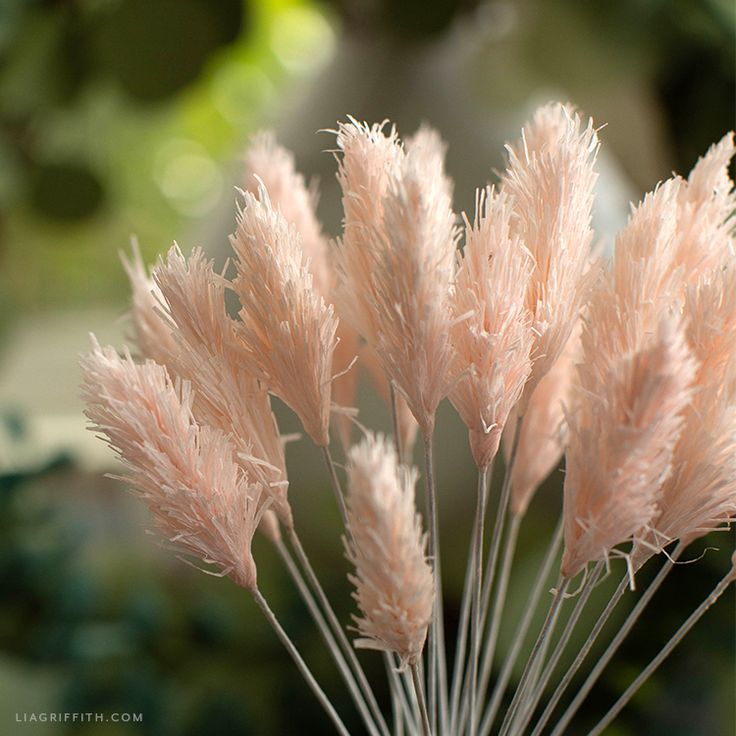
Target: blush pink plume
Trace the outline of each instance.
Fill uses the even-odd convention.
[[[192,413],[193,393],[189,382],[171,380],[164,367],[151,362],[136,364],[128,357],[122,358],[111,348],[102,349],[96,343],[92,352],[83,358],[83,395],[87,403],[87,414],[95,429],[103,434],[124,463],[126,472],[123,478],[147,505],[159,530],[166,540],[184,552],[219,568],[221,575],[227,575],[244,588],[255,589],[256,568],[251,551],[252,538],[268,502],[262,486],[248,477],[234,458],[234,447],[221,431],[197,424]]]
[[[606,559],[615,546],[627,541],[655,518],[661,486],[672,472],[672,456],[683,426],[682,414],[691,398],[696,365],[685,340],[684,330],[677,317],[663,317],[655,334],[636,351],[611,358],[604,374],[589,364],[586,352],[579,367],[579,394],[574,411],[568,418],[570,433],[564,490],[564,523],[565,545],[561,571],[568,578],[580,572],[587,563]],[[607,323],[586,324],[583,334],[607,330]]]
[[[415,507],[414,490],[416,472],[399,464],[394,448],[384,437],[368,434],[362,442],[352,448],[348,457],[348,513],[351,541],[346,541],[347,557],[355,567],[355,574],[349,577],[356,589],[353,595],[362,615],[354,617],[361,637],[354,642],[356,647],[394,652],[399,655],[402,665],[415,664],[422,651],[432,613],[434,590],[433,574],[425,555],[426,539]]]
[[[488,189],[478,192],[475,219],[472,225],[466,218],[465,242],[452,293],[451,306],[453,320],[452,345],[454,349],[453,374],[459,377],[449,396],[468,429],[471,450],[478,469],[486,469],[495,457],[508,416],[520,398],[532,368],[530,357],[533,341],[531,314],[525,305],[525,291],[533,266],[530,256],[517,236],[510,235],[511,206],[506,195]]]
[[[244,191],[242,206],[239,210],[237,229],[230,239],[236,255],[237,274],[233,286],[241,302],[240,320],[237,324],[237,336],[255,374],[269,389],[295,411],[306,431],[319,447],[329,444],[329,428],[333,356],[337,342],[336,335],[338,320],[332,305],[327,304],[316,288],[298,231],[272,206],[266,188],[260,187],[258,197]]]
[[[442,150],[437,136],[424,131],[404,151],[393,133],[385,137],[381,127],[353,124],[340,126],[338,144],[344,152],[340,175],[346,211],[345,231],[338,257],[338,268],[341,279],[337,297],[343,312],[377,354],[385,372],[405,399],[423,431],[431,434],[437,405],[450,388],[449,370],[452,354],[450,339],[449,292],[454,270],[456,234],[448,185],[442,163]]]
[[[166,319],[176,345],[166,364],[171,374],[189,380],[195,389],[193,411],[198,422],[214,427],[229,435],[236,448],[238,461],[248,468],[249,474],[257,478],[273,497],[273,508],[288,528],[293,522],[287,497],[288,485],[283,445],[271,407],[268,392],[248,370],[247,357],[237,343],[236,322],[225,312],[225,291],[228,281],[213,271],[213,265],[200,249],[195,249],[187,259],[175,245],[152,272],[161,298],[159,313]]]
[[[502,190],[511,196],[514,208],[515,232],[532,255],[534,267],[526,294],[528,308],[532,314],[535,343],[532,352],[533,367],[520,407],[521,415],[537,384],[558,358],[568,340],[571,331],[587,298],[597,268],[590,268],[590,256],[593,233],[591,224],[594,189],[597,178],[594,168],[599,146],[598,136],[591,119],[584,125],[572,107],[557,103],[544,106],[536,112],[531,123],[524,127],[521,139],[517,144],[507,147],[509,155],[508,167],[502,179]]]

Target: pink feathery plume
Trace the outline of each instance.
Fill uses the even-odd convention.
[[[531,315],[525,304],[525,291],[532,269],[531,258],[518,237],[510,231],[511,206],[507,196],[489,189],[478,192],[474,223],[465,222],[465,244],[459,264],[451,299],[451,309],[454,322],[451,335],[454,350],[453,375],[460,376],[450,394],[450,399],[468,428],[471,451],[478,469],[486,469],[495,457],[506,421],[521,395],[532,368],[530,356],[534,338],[531,329]]]
[[[262,486],[247,475],[234,458],[235,448],[221,431],[196,423],[192,409],[194,395],[189,381],[171,380],[165,368],[150,361],[136,365],[129,356],[122,358],[111,348],[102,349],[96,342],[92,352],[83,358],[83,395],[87,403],[87,416],[121,458],[126,468],[123,478],[148,506],[161,533],[166,540],[186,553],[218,567],[221,575],[227,575],[244,588],[255,589],[256,567],[251,551],[252,538],[269,500]]]
[[[195,391],[193,409],[197,421],[214,427],[229,435],[236,448],[239,461],[249,467],[249,474],[258,478],[274,499],[273,508],[287,527],[292,525],[291,511],[287,498],[288,483],[282,442],[266,389],[248,371],[247,361],[236,338],[236,322],[227,315],[225,305],[226,279],[214,272],[212,261],[207,260],[201,249],[195,249],[187,259],[175,245],[154,270],[153,277],[160,294],[159,312],[166,320],[176,345],[167,362],[170,373],[191,381]]]
[[[138,243],[134,238],[131,242],[132,255],[130,260],[122,253],[121,259],[130,282],[132,293],[132,301],[130,316],[133,328],[132,338],[141,356],[163,365],[176,347],[170,327],[158,312],[161,302],[161,297],[159,289],[147,271],[143,263]]]
[[[696,365],[688,347],[680,318],[665,315],[653,336],[642,336],[637,350],[610,356],[604,365],[592,361],[591,350],[598,349],[600,335],[609,330],[619,317],[611,303],[608,321],[587,321],[583,330],[583,362],[578,366],[579,380],[575,410],[568,418],[570,440],[568,445],[564,494],[564,520],[565,548],[561,569],[562,575],[569,578],[577,574],[588,562],[606,559],[614,547],[626,541],[650,523],[656,513],[660,489],[672,470],[672,456],[683,426],[683,412],[691,398]]]
[[[244,188],[258,199],[261,183],[266,189],[272,206],[299,232],[302,246],[315,280],[315,285],[324,297],[328,299],[333,283],[333,277],[330,269],[328,244],[316,214],[317,191],[306,186],[304,177],[296,169],[293,153],[278,144],[273,132],[265,131],[254,136],[245,155],[246,175]]]
[[[434,590],[433,574],[425,556],[426,540],[415,506],[414,488],[417,472],[399,464],[394,448],[384,437],[370,434],[349,452],[347,469],[348,483],[347,505],[351,541],[345,540],[348,560],[355,566],[355,574],[348,577],[356,589],[353,594],[362,616],[354,616],[361,637],[355,641],[355,647],[394,652],[400,657],[402,666],[415,663],[421,654],[432,613]]]
[[[436,137],[423,132],[404,153],[393,132],[386,137],[380,128],[352,123],[339,127],[337,142],[344,153],[339,173],[346,211],[345,230],[338,258],[338,269],[341,279],[337,297],[343,312],[377,354],[384,370],[404,397],[425,435],[431,433],[437,406],[451,386],[450,367],[451,362],[449,292],[453,276],[456,235],[449,190]]]
[[[513,466],[510,504],[512,513],[518,517],[524,516],[535,491],[558,464],[567,444],[567,427],[565,412],[570,413],[575,409],[571,406],[574,372],[580,349],[580,322],[575,327],[562,353],[547,374],[540,380],[529,401],[520,430],[515,461]],[[512,447],[507,439],[511,434],[507,431],[504,435],[504,449],[508,463]]]
[[[316,215],[317,193],[315,188],[306,186],[304,178],[296,169],[293,154],[278,144],[272,132],[261,132],[254,137],[245,155],[246,173],[245,189],[258,198],[260,183],[264,185],[274,209],[278,210],[297,230],[314,279],[315,286],[327,302],[331,302],[337,276],[332,268],[329,245]],[[334,365],[337,372],[332,385],[332,398],[337,406],[349,410],[355,403],[357,392],[357,371],[350,368],[355,359],[358,339],[356,332],[347,322],[341,320],[337,329],[337,343],[334,355]],[[337,413],[336,426],[343,447],[346,451],[350,447],[353,425],[346,413]]]
[[[686,181],[680,180],[677,207],[676,264],[682,265],[688,283],[693,283],[703,274],[733,258],[736,253],[733,237],[736,196],[728,171],[728,167],[735,152],[733,133],[729,133],[710,148],[704,156],[699,159]]]
[[[534,266],[526,295],[528,308],[532,314],[535,343],[532,352],[532,372],[521,401],[521,415],[535,387],[559,357],[586,300],[597,268],[588,269],[593,234],[591,223],[594,187],[597,177],[594,166],[599,146],[597,134],[590,119],[584,127],[573,107],[556,103],[539,108],[531,123],[523,128],[521,140],[514,146],[508,146],[509,162],[502,183],[502,189],[512,197],[515,216],[515,231],[532,255]]]
[[[687,288],[684,312],[688,320],[687,338],[699,365],[695,382],[697,388],[684,415],[684,428],[673,456],[673,473],[663,485],[658,515],[651,523],[652,533],[642,533],[637,554],[639,564],[674,539],[681,539],[686,543],[723,525],[736,513],[736,268],[731,264],[701,277],[700,282]]]
[[[377,342],[378,316],[374,309],[373,284],[369,282],[357,291],[352,291],[352,281],[372,272],[376,253],[375,231],[381,228],[384,218],[383,204],[391,181],[398,175],[405,155],[394,126],[384,133],[387,122],[370,126],[351,119],[350,124],[340,124],[337,131],[337,145],[343,156],[338,158],[338,180],[341,187],[344,218],[343,234],[337,256],[338,283],[337,302],[344,317],[371,346]]]
[[[299,233],[272,205],[265,188],[261,186],[258,198],[248,192],[243,192],[243,204],[238,213],[237,231],[230,238],[236,257],[237,275],[234,281],[234,288],[241,301],[241,322],[237,323],[237,335],[256,375],[269,389],[295,411],[307,432],[318,446],[329,444],[329,427],[333,357],[337,342],[336,335],[338,321],[333,306],[326,303],[315,286]]]

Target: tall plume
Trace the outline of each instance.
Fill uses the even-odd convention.
[[[532,122],[523,128],[521,140],[515,146],[507,146],[510,162],[502,180],[502,190],[512,197],[515,216],[515,231],[532,255],[534,266],[526,295],[528,308],[533,316],[533,331],[536,337],[532,353],[533,369],[522,400],[521,413],[537,384],[554,363],[564,348],[586,298],[596,270],[591,268],[587,276],[593,234],[591,226],[594,187],[597,177],[594,166],[599,146],[598,138],[591,119],[584,127],[578,114],[569,106],[557,103],[544,106],[536,112]]]
[[[337,142],[343,153],[338,176],[343,189],[345,227],[337,262],[340,279],[337,298],[343,312],[377,354],[386,374],[402,394],[423,430],[431,433],[436,407],[449,390],[452,351],[450,344],[449,290],[453,276],[456,238],[449,185],[442,165],[444,150],[437,136],[424,130],[403,150],[393,129],[385,136],[382,126],[370,126],[353,122],[339,126]]]
[[[236,257],[237,275],[233,284],[242,306],[236,333],[257,377],[275,394],[295,411],[307,432],[318,446],[328,445],[333,355],[335,350],[338,321],[332,305],[327,304],[315,286],[299,233],[272,205],[265,187],[261,186],[257,197],[249,192],[243,192],[243,203],[238,213],[237,231],[230,238]]]
[[[453,317],[452,342],[455,353],[452,373],[459,377],[449,397],[468,428],[471,450],[478,468],[487,468],[495,457],[503,430],[509,415],[520,397],[531,371],[530,354],[532,347],[531,315],[525,304],[525,288],[529,281],[532,265],[531,259],[518,237],[510,233],[511,208],[507,196],[489,189],[478,192],[475,219],[472,225],[466,218],[464,247],[453,290],[451,304]]]
[[[417,472],[399,464],[394,448],[384,437],[368,434],[362,442],[351,449],[348,458],[348,515],[351,540],[346,542],[347,557],[355,567],[355,575],[349,576],[356,589],[353,595],[360,609],[361,617],[354,617],[361,637],[355,641],[355,647],[375,649],[398,653],[403,665],[415,662],[422,652],[432,612],[434,589],[433,574],[425,555],[426,541],[415,506],[414,491]]]
[[[136,365],[129,356],[122,358],[111,348],[102,349],[95,343],[93,351],[82,359],[83,395],[87,403],[87,416],[121,458],[126,468],[123,478],[148,506],[163,537],[185,553],[217,567],[241,586],[252,589],[256,586],[256,568],[251,551],[252,538],[267,502],[262,486],[247,475],[234,458],[234,447],[222,431],[197,424],[192,411],[193,393],[188,381],[171,380],[165,368],[150,361]]]
[[[256,134],[245,154],[246,173],[244,189],[258,197],[260,183],[264,185],[273,206],[299,233],[304,251],[317,289],[327,303],[331,303],[336,282],[329,245],[316,215],[318,192],[315,186],[307,187],[303,176],[297,171],[293,154],[277,143],[273,133],[269,131]],[[357,336],[354,329],[342,319],[338,324],[337,335],[338,340],[334,355],[334,367],[336,375],[332,388],[332,397],[337,405],[343,407],[353,407],[357,393],[357,370],[350,368],[358,351]],[[339,413],[336,418],[339,435],[344,448],[349,448],[353,423],[344,413]]]

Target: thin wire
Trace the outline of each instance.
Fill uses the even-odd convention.
[[[432,623],[429,629],[429,712],[432,729],[436,732],[438,712],[444,721],[447,717],[446,671],[443,614],[442,581],[440,558],[439,526],[433,461],[432,434],[423,432],[425,471],[425,487],[430,530],[429,539],[429,553],[433,563],[435,594]]]
[[[736,568],[732,568],[729,572],[717,585],[711,593],[689,617],[650,663],[631,684],[598,724],[590,732],[588,736],[600,736],[607,727],[627,704],[639,688],[669,655],[690,630],[724,592],[736,577]]]
[[[652,582],[644,592],[611,642],[590,673],[574,698],[553,730],[553,735],[559,736],[564,732],[568,725],[607,665],[613,657],[623,641],[635,624],[642,612],[668,575],[674,567],[674,563],[684,549],[684,545],[680,543],[666,561]],[[628,583],[628,576],[627,574],[621,584]]]
[[[457,632],[452,681],[450,725],[450,733],[455,733],[459,709],[463,678],[463,662],[465,658],[470,617],[471,588],[474,572],[474,560],[471,541],[468,551],[460,613],[460,619]],[[485,480],[486,494],[491,484],[492,465],[485,471],[485,479],[479,470],[478,481]],[[473,522],[472,533],[472,539],[476,538],[478,521],[478,510],[476,506],[476,514]],[[480,493],[480,484],[477,491]]]
[[[343,656],[328,625],[297,566],[295,562],[282,540],[278,539],[275,545],[282,559],[310,613],[329,649],[342,675],[367,728],[373,736],[377,736],[381,733],[377,728],[354,677]]]
[[[578,596],[575,606],[570,616],[550,658],[539,679],[536,683],[521,711],[522,717],[520,723],[520,729],[522,733],[533,716],[535,708],[565,649],[595,586],[599,580],[605,564],[602,560],[595,564]]]
[[[520,682],[501,726],[500,736],[507,736],[516,716],[518,708],[526,695],[526,691],[538,663],[538,658],[543,655],[547,640],[554,628],[565,594],[570,582],[570,578],[560,578],[553,594],[546,618],[528,659]]]
[[[352,534],[349,527],[347,509],[345,500],[329,446],[325,445],[320,448],[322,452],[328,471],[330,477],[331,483],[343,524],[344,528],[352,542]]]
[[[422,683],[422,678],[419,669],[418,663],[414,662],[410,667],[414,689],[421,716],[422,732],[424,736],[432,736],[432,732],[427,711],[426,701],[424,695]]]
[[[484,715],[480,730],[481,736],[489,736],[493,723],[523,644],[554,562],[557,557],[563,534],[563,521],[561,517],[548,547],[545,557],[525,606],[524,614],[514,635],[511,647],[507,655],[501,672],[494,686],[489,704]],[[484,671],[486,687],[491,671],[490,666]],[[482,679],[481,686],[485,685]]]
[[[391,412],[392,424],[393,429],[395,446],[399,463],[406,464],[408,459],[404,457],[405,448],[402,445],[402,440],[399,427],[398,412],[398,400],[397,393],[394,386],[393,381],[389,381],[389,385]]]
[[[470,700],[470,736],[475,736],[477,725],[477,686],[481,633],[481,611],[483,548],[484,528],[484,519],[486,511],[487,493],[487,467],[479,471],[476,517],[478,521],[473,546],[474,585],[472,591],[473,598],[472,605],[471,643],[470,660],[470,682],[469,686]]]
[[[340,718],[329,699],[319,685],[295,646],[278,621],[275,615],[258,589],[254,588],[251,592],[257,604],[296,664],[303,677],[330,718],[341,736],[351,736]]]
[[[297,534],[294,528],[287,529],[287,536],[306,575],[307,581],[311,586],[323,610],[340,646],[347,658],[357,678],[378,726],[384,734],[388,734],[389,730],[363,669],[341,626],[325,592],[320,583]]]

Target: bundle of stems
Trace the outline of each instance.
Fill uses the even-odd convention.
[[[133,291],[132,321],[135,355],[94,345],[82,361],[88,418],[123,461],[123,479],[148,506],[166,543],[249,591],[340,735],[350,731],[259,589],[251,544],[257,530],[273,543],[342,678],[366,733],[429,736],[564,735],[593,686],[691,541],[728,524],[736,509],[736,270],[733,261],[736,197],[727,170],[735,149],[729,134],[700,159],[686,180],[675,175],[633,209],[609,262],[591,256],[597,129],[568,105],[550,104],[540,109],[513,146],[498,186],[478,190],[474,216],[455,217],[441,138],[426,127],[402,143],[394,128],[349,120],[334,130],[344,210],[343,233],[330,243],[316,218],[314,190],[295,169],[293,157],[268,134],[257,135],[249,149],[232,242],[233,268],[218,273],[199,249],[186,258],[176,245],[148,273],[136,248],[127,268]],[[302,543],[291,507],[283,438],[271,410],[272,395],[293,409],[324,461],[341,519],[357,612],[350,626],[338,618]],[[433,450],[437,407],[447,396],[465,424],[478,475],[458,629],[445,631],[438,495]],[[566,465],[561,517],[550,539],[503,661],[497,655],[519,535],[532,497],[564,453]],[[736,577],[736,556],[720,582],[590,732],[599,735]],[[393,440],[367,430],[355,419],[356,363],[368,369],[392,412]],[[658,554],[665,560],[595,664],[588,657],[621,600],[633,596],[638,569]],[[577,652],[568,652],[599,584],[619,557],[627,569]],[[378,701],[355,649],[375,649],[384,657],[391,711]],[[417,433],[422,436],[424,508],[419,514],[414,493],[419,474],[410,462]],[[499,450],[506,456],[498,497],[490,489]],[[594,665],[576,694],[566,692],[585,663]],[[331,425],[346,457],[343,470],[333,459]],[[226,291],[240,300],[237,316],[225,309]],[[447,659],[447,637],[454,636],[453,661]],[[573,663],[562,673],[557,667],[566,655]]]

